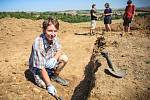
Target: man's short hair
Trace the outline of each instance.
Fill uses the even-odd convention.
[[[58,20],[51,17],[48,18],[48,19],[43,22],[43,27],[42,25],[43,30],[46,30],[48,26],[53,24],[56,28],[58,31],[59,29],[59,24]]]
[[[129,0],[127,2],[127,4],[131,4],[132,2],[133,1]]]
[[[105,3],[105,7],[108,8],[109,8],[110,4],[109,6],[109,3]]]
[[[93,4],[92,7],[93,9],[95,5],[96,7],[96,4]]]

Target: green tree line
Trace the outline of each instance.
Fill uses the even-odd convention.
[[[7,17],[14,18],[12,17],[20,19],[21,18],[36,20],[42,19],[46,19],[50,16],[51,16],[60,20],[65,21],[63,22],[75,23],[86,22],[90,21],[90,16],[77,14],[74,15],[65,13],[49,12],[0,12],[0,19],[3,18]],[[112,17],[113,21],[114,19],[118,19],[122,18],[122,15],[118,16],[119,15],[113,15]],[[139,14],[139,16],[143,16],[146,14],[142,15],[144,14]],[[103,18],[98,19],[101,20],[103,20]]]
[[[51,16],[60,20],[67,22],[74,23],[85,22],[90,21],[90,17],[89,16],[81,15],[77,15],[79,14],[74,15],[63,13],[58,13],[54,12],[56,13],[46,12],[29,12],[31,13],[27,12],[0,12],[0,19],[3,18],[7,17],[20,19],[21,18],[36,20],[42,19],[46,19],[50,16]]]

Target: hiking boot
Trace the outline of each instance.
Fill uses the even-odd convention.
[[[54,75],[50,77],[52,78],[50,79],[52,79],[60,84],[64,86],[66,86],[70,83],[66,80],[61,78],[61,77]]]

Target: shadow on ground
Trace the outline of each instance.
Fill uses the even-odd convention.
[[[33,74],[32,73],[28,68],[24,73],[27,80],[33,83],[34,84],[36,84],[34,78]]]
[[[87,100],[88,96],[89,96],[91,91],[95,85],[95,79],[96,81],[95,77],[95,73],[101,65],[96,61],[92,59],[94,59],[94,57],[92,54],[90,62],[86,65],[84,73],[85,77],[84,78],[80,83],[75,89],[73,94],[71,98],[71,100]]]
[[[90,33],[73,33],[76,35],[81,35],[90,36]]]

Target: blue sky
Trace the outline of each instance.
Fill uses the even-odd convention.
[[[72,10],[82,10],[80,9],[84,10],[91,9],[91,6],[94,2],[97,6],[97,9],[103,9],[106,2],[110,3],[112,9],[113,8],[124,8],[126,5],[127,0],[0,0],[0,11],[55,11]],[[138,7],[142,7],[149,6],[150,8],[150,0],[132,0],[134,4]]]

